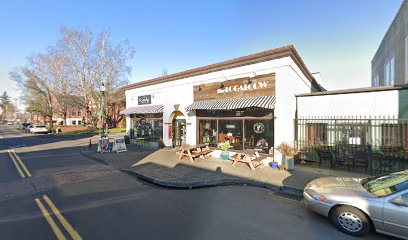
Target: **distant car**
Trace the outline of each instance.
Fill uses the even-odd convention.
[[[405,170],[385,175],[363,179],[355,178],[326,177],[317,179],[307,184],[303,194],[306,205],[314,211],[324,216],[329,217],[335,226],[345,233],[356,236],[364,235],[372,229],[380,233],[404,239],[408,239],[408,170]]]
[[[25,128],[31,124],[29,123],[22,123],[21,126],[21,130],[25,131],[27,129]]]
[[[8,124],[6,125],[14,125],[14,122],[10,121],[6,123]]]
[[[30,133],[30,129],[33,128],[33,125],[30,124],[25,127],[24,128],[24,132]]]
[[[48,133],[49,131],[46,126],[40,125],[35,125],[31,128],[30,129],[30,133],[34,134],[37,133]]]

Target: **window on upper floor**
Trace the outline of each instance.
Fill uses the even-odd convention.
[[[395,57],[393,56],[385,63],[384,70],[384,85],[394,85],[395,83]]]
[[[81,116],[81,112],[80,109],[77,113],[77,116]]]
[[[380,85],[379,80],[379,75],[377,74],[373,79],[373,81],[372,86],[375,87]]]
[[[408,35],[405,39],[405,83],[408,83]]]

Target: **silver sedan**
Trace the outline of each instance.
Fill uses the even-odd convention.
[[[327,177],[317,179],[309,183],[305,188],[303,193],[305,202],[309,208],[318,213],[329,218],[340,230],[348,234],[356,236],[360,236],[365,234],[372,229],[380,233],[408,240],[408,170],[380,176],[362,179],[354,178]]]

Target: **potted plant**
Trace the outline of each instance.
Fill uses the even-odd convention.
[[[228,141],[227,142],[221,143],[220,142],[219,147],[222,151],[221,156],[220,154],[220,158],[224,160],[228,160],[229,156],[228,148],[229,150],[232,147]]]
[[[282,155],[282,162],[281,166],[282,166],[287,170],[294,170],[294,156],[296,156],[299,152],[299,150],[294,146],[293,146],[286,142],[282,142],[277,148],[277,149]]]

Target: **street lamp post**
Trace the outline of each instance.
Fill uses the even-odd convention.
[[[106,90],[105,84],[103,82],[100,88],[101,94],[102,95],[101,102],[101,118],[102,130],[102,134],[100,135],[104,135],[104,97]]]

